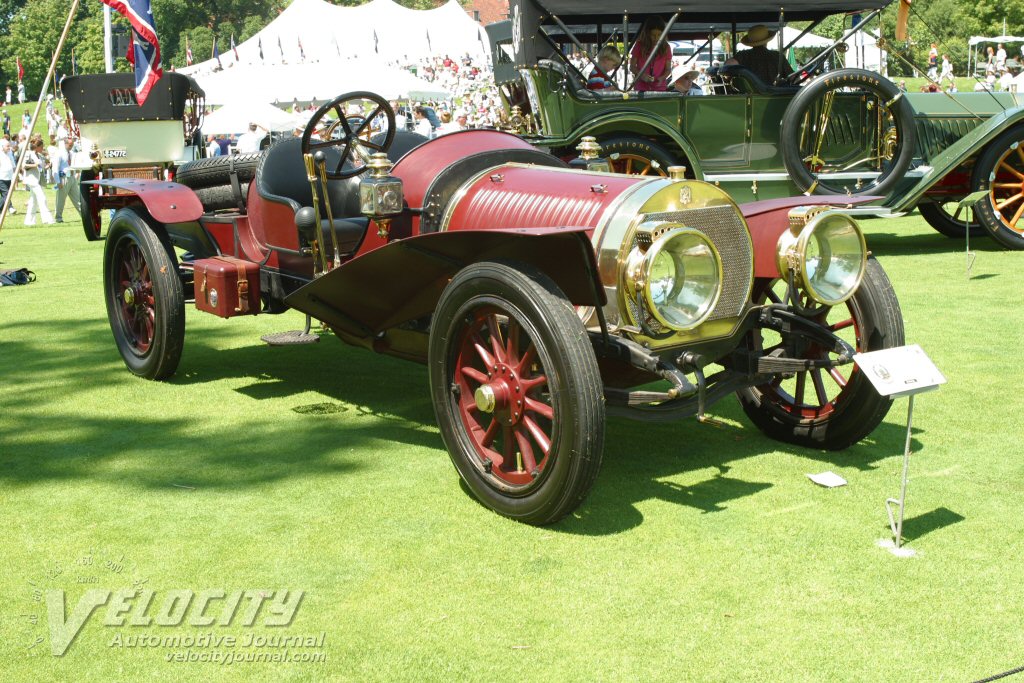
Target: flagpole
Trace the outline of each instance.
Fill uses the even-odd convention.
[[[112,36],[111,15],[111,7],[105,4],[103,17],[104,27],[104,41],[105,73],[113,73],[114,71]]]
[[[73,19],[77,11],[79,0],[73,0],[63,31],[60,36],[40,92],[34,111],[30,120],[29,127],[30,134],[33,129],[47,92],[56,67],[57,60],[62,51],[63,46],[70,30]],[[11,187],[0,210],[0,232],[1,230],[14,194],[13,190],[19,175],[23,169],[24,160],[30,143],[26,140],[25,144],[21,146],[12,178]]]

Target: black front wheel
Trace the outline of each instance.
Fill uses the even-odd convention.
[[[984,237],[987,233],[984,227],[978,219],[973,208],[969,207],[961,208],[956,201],[945,201],[940,199],[935,201],[922,201],[917,207],[921,215],[930,226],[942,235],[956,239],[964,239],[968,232],[971,237]]]
[[[171,246],[165,231],[139,207],[127,207],[117,211],[110,221],[104,255],[104,292],[110,325],[118,349],[128,369],[134,374],[149,379],[164,379],[174,374],[180,359],[183,345],[185,320],[183,288]]]
[[[603,447],[604,409],[602,383],[587,333],[569,301],[550,278],[527,265],[483,261],[460,270],[444,290],[434,316],[429,343],[429,371],[432,398],[442,438],[461,477],[480,502],[500,514],[532,525],[556,522],[577,507],[591,489],[600,468]]]
[[[878,394],[870,382],[854,364],[829,369],[814,369],[775,379],[765,384],[742,390],[738,393],[744,411],[754,424],[771,438],[801,446],[831,450],[845,449],[871,433],[882,422],[893,401]],[[863,281],[856,293],[842,305],[818,308],[814,319],[845,340],[860,353],[904,345],[904,331],[901,311],[890,281],[881,266],[873,258],[868,261]],[[755,301],[779,303],[785,283],[763,281],[756,286]],[[774,332],[763,330],[754,334],[751,345],[756,349],[767,353],[783,342]],[[805,357],[819,360],[834,356],[829,349],[811,343]]]

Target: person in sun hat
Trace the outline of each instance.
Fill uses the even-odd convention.
[[[726,64],[738,64],[749,69],[767,84],[772,85],[781,77],[786,77],[793,73],[792,67],[777,51],[768,49],[766,45],[775,37],[777,33],[760,24],[752,27],[739,42],[751,48],[736,53]]]
[[[692,69],[685,65],[681,65],[673,68],[670,78],[670,89],[688,96],[700,96],[705,94],[700,86],[696,85],[695,80],[700,74],[699,70]]]

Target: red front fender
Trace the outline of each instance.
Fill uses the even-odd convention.
[[[501,259],[527,263],[550,275],[574,305],[586,306],[605,305],[605,291],[596,278],[597,265],[585,228],[524,228],[499,230],[465,230],[427,234],[396,241],[357,257],[307,284],[287,297],[286,304],[354,336],[367,338],[407,321],[421,318],[433,312],[442,291],[454,274],[471,263]]]
[[[120,197],[135,195],[140,199],[151,216],[161,223],[167,224],[188,222],[197,220],[203,213],[202,203],[190,188],[174,182],[162,180],[123,178],[119,179],[98,179],[82,183],[117,189]]]
[[[777,266],[776,251],[779,238],[789,226],[788,216],[790,209],[799,206],[810,206],[823,205],[848,208],[882,199],[878,197],[867,196],[859,197],[831,196],[798,196],[750,202],[738,205],[750,230],[754,251],[754,274],[756,278],[776,278],[781,277]]]

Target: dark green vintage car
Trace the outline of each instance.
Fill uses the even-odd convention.
[[[877,72],[836,67],[844,44],[839,40],[784,79],[768,84],[744,66],[727,64],[710,69],[709,96],[690,97],[674,92],[636,92],[626,65],[644,18],[657,15],[666,25],[661,40],[703,40],[708,55],[716,37],[731,36],[731,46],[750,27],[762,24],[774,30],[788,22],[809,22],[808,32],[829,15],[858,11],[865,12],[846,35],[870,25],[892,0],[787,2],[782,5],[744,0],[724,4],[705,0],[651,0],[641,3],[604,0],[582,3],[566,0],[511,0],[510,20],[489,26],[496,80],[508,111],[509,127],[532,143],[565,158],[573,157],[583,136],[595,136],[618,172],[665,175],[670,165],[685,165],[689,176],[717,184],[739,202],[805,193],[879,197],[854,212],[895,216],[918,208],[933,228],[950,237],[989,234],[1007,249],[1024,249],[1024,97],[1011,92],[906,93]],[[619,88],[588,91],[586,80],[599,50],[610,45],[627,57],[613,77]],[[977,189],[989,194],[972,208],[960,208],[959,202]],[[587,54],[589,62],[580,70],[565,54]],[[789,46],[773,41],[770,47],[784,54]]]

